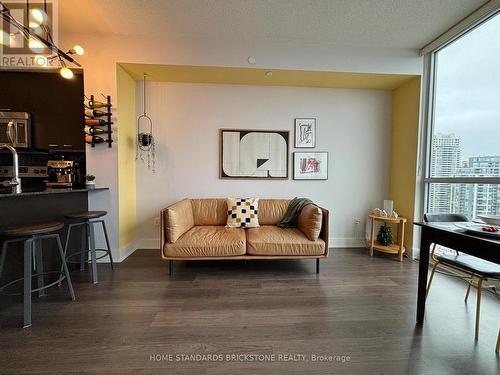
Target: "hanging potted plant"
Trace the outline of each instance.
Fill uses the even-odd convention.
[[[95,176],[93,175],[86,175],[85,178],[85,184],[86,188],[91,189],[95,188]]]
[[[153,174],[155,174],[155,140],[153,134],[153,125],[152,120],[147,113],[146,106],[146,79],[147,75],[144,73],[143,90],[143,114],[138,117],[137,122],[137,149],[136,160],[139,159],[144,162],[144,155],[147,159],[147,165],[148,169],[151,169]]]

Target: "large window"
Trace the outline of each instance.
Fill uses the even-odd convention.
[[[434,103],[429,136],[429,147],[426,180],[426,211],[434,213],[461,213],[473,220],[478,214],[500,214],[500,16],[496,15],[451,44],[434,53]]]

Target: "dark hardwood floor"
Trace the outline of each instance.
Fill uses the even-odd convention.
[[[77,301],[69,301],[66,287],[49,289],[47,297],[33,300],[33,328],[21,330],[22,307],[20,303],[8,305],[0,311],[0,374],[18,373],[165,374],[498,374],[500,370],[499,358],[494,351],[500,320],[499,301],[485,292],[482,304],[480,341],[474,342],[475,291],[466,306],[463,301],[466,286],[462,281],[446,276],[436,275],[427,305],[424,329],[415,327],[417,264],[407,259],[402,264],[382,254],[370,259],[364,249],[332,249],[330,258],[321,261],[321,274],[315,275],[314,261],[255,261],[179,262],[175,264],[173,277],[169,279],[167,263],[160,261],[158,251],[142,250],[135,253],[111,272],[108,265],[99,265],[100,284],[94,286],[87,282],[88,272],[72,272]],[[303,354],[307,361],[267,361],[273,354],[277,360],[280,354]],[[313,362],[311,355],[350,356],[343,361]],[[175,361],[185,354],[216,356],[212,360],[198,361]],[[226,354],[268,355],[261,357],[228,361]]]

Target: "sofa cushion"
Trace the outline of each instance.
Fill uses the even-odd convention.
[[[213,226],[222,225],[222,226],[226,225],[227,217],[227,206],[226,199],[191,199],[195,226],[208,225],[215,225]]]
[[[246,230],[247,240],[247,254],[252,255],[281,256],[320,255],[325,255],[325,243],[321,238],[314,241],[309,240],[298,228],[282,228],[272,225],[268,225],[257,228],[250,228]]]
[[[234,198],[227,198],[227,228],[246,228],[257,227],[259,226],[258,213],[258,209],[259,199],[257,198],[238,199]]]
[[[322,225],[322,210],[314,204],[309,204],[303,208],[298,216],[297,221],[297,226],[305,235],[309,240],[313,241],[317,240],[320,234]]]
[[[182,235],[194,226],[193,212],[190,199],[185,199],[170,206],[165,210],[164,214],[165,226],[167,237],[167,241],[171,243],[175,242]]]
[[[246,253],[246,244],[245,231],[241,229],[226,228],[223,226],[195,226],[179,237],[175,243],[166,243],[163,249],[165,257],[223,257],[243,255]]]
[[[260,225],[277,225],[283,218],[287,210],[288,206],[290,202],[290,199],[260,199],[259,204],[259,221]]]

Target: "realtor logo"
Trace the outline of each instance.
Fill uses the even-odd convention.
[[[0,66],[4,67],[27,68],[51,66],[53,63],[53,59],[48,59],[54,54],[47,46],[34,38],[27,38],[22,29],[24,27],[45,40],[52,41],[57,45],[58,42],[57,37],[57,2],[49,1],[28,2],[19,0],[12,0],[7,2],[0,1],[0,11],[2,16],[0,19]],[[8,20],[9,18],[15,20],[21,25],[21,29]]]

